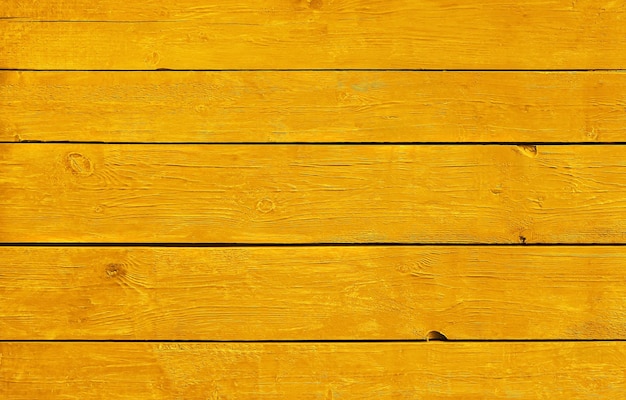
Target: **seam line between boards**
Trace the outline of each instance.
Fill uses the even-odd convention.
[[[533,142],[525,141],[511,142],[495,141],[487,142],[483,141],[477,142],[410,142],[406,141],[392,142],[379,142],[375,141],[367,142],[347,142],[343,141],[331,142],[303,142],[299,141],[293,142],[172,142],[168,141],[164,142],[139,142],[117,141],[64,141],[21,140],[19,141],[0,141],[0,144],[29,145],[33,144],[56,145],[70,144],[81,145],[192,145],[215,146],[291,146],[295,145],[300,146],[522,146],[524,145],[535,146],[621,146],[626,145],[626,141],[586,142]]]
[[[437,340],[415,339],[324,339],[298,340],[189,340],[167,339],[162,340],[156,339],[139,340],[135,339],[55,339],[0,339],[0,343],[204,343],[225,344],[229,343],[252,344],[258,343],[261,344],[281,343],[286,344],[345,343],[424,343],[432,342],[459,343],[560,343],[564,342],[568,343],[613,342],[626,342],[626,339],[459,339]]]
[[[256,247],[300,247],[304,248],[315,247],[436,247],[521,247],[525,248],[532,247],[625,247],[626,243],[411,243],[395,242],[387,243],[383,242],[369,243],[256,243],[194,243],[174,242],[170,243],[156,242],[151,243],[149,242],[1,242],[0,247],[104,247],[139,247],[202,248],[245,247],[249,248]]]
[[[23,68],[0,68],[0,72],[403,72],[428,73],[432,72],[451,73],[536,73],[595,73],[610,72],[621,73],[626,72],[626,69],[606,68],[586,69],[582,68],[578,69],[422,69],[400,68],[315,68],[311,69],[303,68],[284,68],[232,69],[170,69],[166,68],[152,69],[45,69]]]

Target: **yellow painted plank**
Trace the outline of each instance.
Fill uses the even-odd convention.
[[[3,201],[0,211],[0,242],[132,242],[325,243],[367,242],[454,243],[623,243],[626,226],[626,145],[571,146],[455,145],[144,145],[4,144],[0,146],[0,191]]]
[[[95,339],[230,340],[422,339],[432,331],[437,331],[452,339],[625,339],[626,303],[626,251],[619,247],[492,247],[456,246],[376,247],[296,247],[180,248],[97,247],[63,248],[0,247],[0,340]]]
[[[0,141],[40,140],[48,141],[161,142],[478,142],[484,141],[549,142],[626,141],[626,74],[613,72],[577,73],[449,72],[174,72],[149,73],[135,72],[98,73],[80,72],[0,72]]]
[[[0,18],[1,41],[0,68],[65,69],[157,69],[359,68],[472,69],[617,69],[626,67],[626,11],[622,2],[603,0],[475,0],[468,2],[450,2],[427,0],[243,0],[200,1],[141,0],[137,1],[109,0],[95,2],[88,0],[34,1],[4,1]]]
[[[288,399],[486,399],[620,399],[626,390],[626,344],[618,342],[556,343],[326,343],[322,344],[168,343],[1,343],[0,388],[6,397],[15,400],[83,398],[98,399]]]

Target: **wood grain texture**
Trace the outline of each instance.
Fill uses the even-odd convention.
[[[569,142],[626,141],[626,74],[615,72],[576,73],[452,72],[167,72],[156,73],[124,72],[109,73],[67,72],[1,72],[0,77],[0,141],[38,140],[43,141],[146,142],[497,142]]]
[[[429,343],[239,344],[155,343],[0,343],[0,387],[7,398],[14,400],[81,398],[98,399],[251,399],[422,399],[568,399],[620,399],[626,389],[624,369],[626,362],[626,344],[617,342],[595,343]]]
[[[385,243],[389,242],[430,243],[623,243],[626,229],[626,146],[603,145],[589,146],[453,146],[246,145],[100,145],[58,144],[0,144],[0,191],[4,200],[0,213],[0,240],[6,242],[70,242],[309,243]]]
[[[439,331],[451,339],[626,339],[626,270],[626,251],[619,247],[531,247],[330,247],[197,248],[52,248],[0,247],[0,330],[3,340],[99,339],[178,340],[321,340],[344,339],[425,339],[430,331]]]
[[[0,54],[0,68],[19,69],[169,69],[402,68],[427,69],[620,69],[626,67],[626,12],[623,2],[588,0],[478,0],[462,3],[425,0],[296,0],[217,1],[209,3],[200,0],[172,1],[138,1],[106,0],[95,5],[89,0],[63,0],[52,3],[28,0],[4,2],[0,16],[0,29],[3,48]]]

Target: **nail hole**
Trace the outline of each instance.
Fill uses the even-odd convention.
[[[440,332],[438,331],[432,330],[434,331],[429,331],[426,336],[426,341],[446,341],[448,340],[446,336]]]

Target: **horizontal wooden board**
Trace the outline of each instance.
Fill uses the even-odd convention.
[[[127,1],[110,0],[95,2],[88,0],[64,0],[52,2],[28,0],[4,2],[0,16],[1,41],[0,68],[55,69],[187,69],[384,68],[449,69],[620,69],[626,67],[626,11],[622,2],[603,0],[474,0],[470,2],[448,2],[428,0],[259,0],[184,1],[154,0]]]
[[[133,72],[99,73],[77,72],[0,72],[0,141],[38,140],[43,141],[146,142],[497,142],[569,142],[626,141],[626,74],[615,72],[575,73],[453,72],[171,72],[149,73]]]
[[[460,247],[456,246],[376,247],[316,247],[174,248],[102,247],[58,248],[0,247],[0,340],[81,339],[244,340],[419,339],[426,339],[431,331],[437,331],[452,339],[626,339],[626,251],[619,247]]]
[[[379,145],[360,146],[342,145],[94,145],[66,144],[4,144],[0,146],[0,191],[3,201],[0,211],[0,242],[78,242],[299,243],[381,243],[394,242],[429,243],[624,243],[626,224],[626,145],[571,146]]]
[[[166,343],[0,343],[0,388],[6,397],[15,400],[83,398],[96,399],[297,399],[510,399],[618,399],[626,390],[626,344],[620,342],[556,343],[326,343],[322,344]]]

